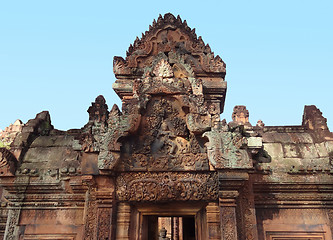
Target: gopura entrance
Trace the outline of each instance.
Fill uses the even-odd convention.
[[[175,18],[171,13],[158,18],[146,32],[129,47],[126,58],[114,57],[114,72],[117,79],[112,86],[122,101],[122,112],[115,104],[110,112],[103,96],[98,96],[88,109],[89,121],[83,128],[61,131],[53,129],[48,111],[42,112],[22,126],[18,132],[9,136],[13,139],[9,148],[0,148],[0,181],[1,185],[0,226],[0,239],[13,240],[153,240],[162,239],[183,240],[273,240],[332,239],[333,223],[333,134],[327,129],[326,120],[315,106],[306,106],[301,126],[265,127],[261,121],[254,128],[248,121],[249,113],[244,106],[236,106],[230,124],[219,119],[223,110],[227,86],[225,80],[225,64],[180,17]]]
[[[219,174],[217,170],[226,167],[250,167],[249,158],[246,152],[231,141],[242,141],[243,137],[236,131],[228,136],[230,141],[230,150],[227,157],[221,155],[223,151],[220,140],[224,125],[220,121],[220,115],[223,109],[226,90],[225,73],[225,65],[219,56],[214,56],[209,47],[179,18],[167,13],[164,18],[160,17],[141,38],[136,40],[129,48],[126,59],[114,57],[114,72],[117,78],[112,87],[123,101],[122,112],[114,105],[107,119],[108,128],[104,132],[100,131],[99,140],[101,148],[98,157],[98,166],[101,172],[114,175],[115,185],[115,197],[117,201],[116,239],[158,239],[160,230],[167,229],[167,237],[174,239],[221,239],[220,209],[219,186]],[[237,194],[232,190],[228,196],[230,207],[229,216],[235,220],[234,199]],[[243,181],[246,177],[237,180]]]

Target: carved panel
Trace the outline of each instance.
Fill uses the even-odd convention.
[[[86,214],[85,218],[84,235],[84,240],[95,240],[97,235],[96,233],[97,229],[97,222],[98,224],[97,217],[97,207],[96,192],[96,188],[93,181],[89,181],[90,179],[86,182],[89,187],[86,197]]]
[[[112,208],[108,208],[102,207],[104,208],[98,208],[98,239],[111,239],[110,235],[111,227],[111,220]]]
[[[5,240],[17,240],[18,238],[17,232],[18,228],[18,223],[20,215],[20,209],[10,209],[8,215],[5,234],[4,239]]]
[[[177,200],[185,201],[190,200],[218,200],[218,182],[216,173],[168,173],[164,172],[158,173],[147,172],[143,173],[136,173],[124,173],[117,177],[117,198],[122,201],[154,201]]]
[[[221,229],[222,227],[221,233],[223,237],[222,239],[227,240],[237,240],[236,219],[235,207],[231,207],[223,206],[221,208]]]
[[[122,143],[121,154],[122,160],[118,168],[123,171],[130,171],[128,170],[141,171],[190,170],[209,170],[209,165],[207,155],[204,151],[204,146],[201,138],[190,132],[186,120],[186,114],[181,107],[184,105],[181,98],[177,97],[154,96],[148,102],[142,113],[140,125],[138,132],[122,139]]]
[[[252,190],[252,186],[250,182],[247,182],[243,188],[242,193],[241,191],[239,200],[240,204],[240,210],[238,216],[238,222],[241,223],[243,222],[243,226],[240,227],[239,235],[240,235],[242,239],[250,240],[254,240],[258,239],[258,235],[256,221],[256,215],[254,203],[254,195]]]

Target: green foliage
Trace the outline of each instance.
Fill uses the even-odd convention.
[[[0,148],[5,148],[9,149],[10,148],[9,145],[11,144],[1,141],[0,139]]]

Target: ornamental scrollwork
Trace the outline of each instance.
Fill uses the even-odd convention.
[[[163,172],[159,173],[141,172],[133,172],[131,173],[124,173],[117,177],[117,189],[116,191],[118,200],[123,201],[161,201],[178,200],[182,201],[193,200],[218,200],[218,179],[216,173],[189,173]]]

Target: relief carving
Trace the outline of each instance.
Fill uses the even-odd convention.
[[[17,160],[15,157],[8,149],[4,148],[0,148],[0,176],[14,176],[15,174],[17,164]]]
[[[223,122],[217,122],[215,127],[210,131],[204,133],[203,136],[208,138],[210,140],[207,144],[207,151],[210,162],[215,168],[252,168],[253,166],[252,162],[246,149],[247,143],[246,137],[243,135],[240,127],[236,127],[236,129],[229,129],[227,125]]]
[[[111,217],[112,209],[110,208],[100,207],[102,208],[98,208],[98,238],[96,239],[111,239],[110,235],[111,225]]]
[[[124,173],[117,177],[117,189],[116,191],[118,200],[123,201],[154,201],[177,200],[183,201],[192,200],[218,200],[218,188],[217,173],[180,173],[170,172],[152,173],[148,172],[142,173],[132,173]]]
[[[18,235],[17,233],[18,229],[18,225],[20,214],[20,209],[10,209],[8,213],[8,215],[5,234],[4,239],[5,240],[16,240],[18,239]]]
[[[222,206],[220,209],[222,218],[221,219],[221,226],[222,230],[221,230],[223,238],[221,239],[228,240],[237,240],[236,222],[235,209],[234,207],[228,207]]]
[[[209,73],[221,73],[225,74],[225,64],[219,56],[215,56],[208,44],[206,46],[201,37],[197,37],[195,30],[188,27],[186,21],[182,21],[180,17],[175,18],[172,14],[168,13],[163,17],[160,15],[157,21],[154,20],[153,25],[149,27],[149,31],[147,31],[143,34],[141,39],[137,38],[132,46],[131,44],[126,55],[127,55],[126,59],[119,57],[114,57],[114,72],[116,76],[127,75],[137,75],[142,76],[143,72],[142,66],[149,66],[152,62],[152,56],[156,56],[160,52],[180,52],[185,54],[185,60],[191,64],[196,74]]]

